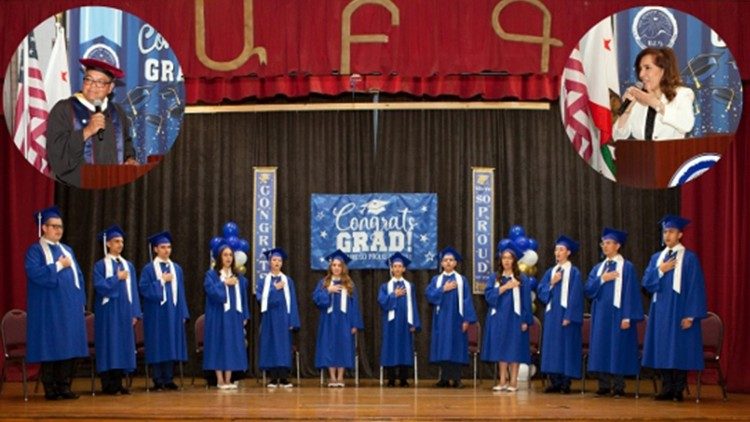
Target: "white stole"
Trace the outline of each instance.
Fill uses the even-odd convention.
[[[346,314],[347,312],[348,295],[348,291],[347,289],[342,287],[340,294],[341,294],[340,301],[340,306],[341,312]],[[333,301],[331,298],[331,303],[328,308],[327,313],[332,313],[333,311]],[[332,278],[332,285],[334,280]]]
[[[76,260],[72,256],[72,255],[65,247],[62,243],[54,243],[44,238],[40,238],[39,242],[45,256],[45,261],[47,265],[54,264],[52,253],[48,245],[54,245],[59,246],[62,254],[67,257],[71,259],[71,267],[70,267],[73,272],[74,278],[74,282],[77,289],[81,289],[79,280],[78,275],[78,269]]]
[[[519,316],[521,315],[520,286],[518,287],[514,287],[512,290],[513,301],[513,305],[514,313]],[[491,315],[495,315],[497,311],[496,307],[491,308]],[[499,289],[500,285],[500,281],[496,281],[494,287]]]
[[[461,275],[456,271],[452,273],[446,273],[444,272],[439,275],[435,286],[439,289],[442,288],[443,280],[443,276],[449,276],[455,273],[455,280],[457,284],[459,313],[462,317],[464,315],[463,292],[463,279]],[[439,304],[436,308],[436,313],[439,313],[440,309]]]
[[[674,269],[673,280],[673,285],[672,287],[675,293],[680,294],[681,292],[682,264],[685,252],[685,248],[681,243],[671,248],[665,248],[661,253],[656,264],[659,277],[660,278],[665,274],[658,270],[658,266],[663,262],[669,249],[676,253],[677,264]],[[654,293],[653,298],[653,302],[656,302],[657,298],[657,293]]]
[[[389,295],[393,293],[394,287],[395,282],[402,281],[404,284],[406,292],[407,310],[407,318],[408,324],[413,325],[413,312],[411,296],[411,283],[402,278],[400,279],[391,278],[387,284],[387,291]],[[390,310],[388,313],[388,321],[391,321],[395,319],[395,310]]]
[[[164,262],[169,265],[169,271],[173,277],[170,283],[172,292],[174,306],[178,305],[177,304],[177,297],[178,283],[177,276],[173,262],[171,260],[163,261],[158,257],[153,260],[152,265],[154,269],[157,279],[159,280],[162,287],[162,291],[163,295],[161,300],[160,305],[164,305],[167,301],[166,290],[165,286],[166,282],[162,278],[163,276],[161,268],[160,263]]]
[[[269,272],[265,276],[261,300],[261,313],[266,312],[268,307],[268,301],[269,293],[271,285],[271,279],[273,275]],[[281,280],[284,284],[283,286],[284,294],[286,305],[287,313],[290,313],[291,307],[291,299],[289,285],[287,278],[284,273],[279,272]]]
[[[621,308],[622,282],[622,278],[624,263],[624,258],[619,254],[615,255],[611,260],[616,263],[615,271],[621,275],[615,279],[614,295],[613,300],[613,306],[618,309]],[[604,270],[604,268],[610,260],[611,259],[606,259],[600,266],[597,272],[597,277],[602,277]]]
[[[571,262],[567,261],[564,265],[558,265],[553,268],[552,277],[562,267],[563,273],[561,283],[561,287],[560,306],[565,309],[567,309],[568,303],[569,290],[570,270],[572,266]],[[545,312],[549,312],[551,309],[552,301],[550,300],[547,305]]]
[[[232,274],[231,271],[227,274],[222,268],[220,278],[225,288],[225,292],[226,300],[223,306],[224,312],[230,311],[231,305],[229,287],[226,283],[227,279],[231,278]],[[237,312],[242,313],[243,309],[242,306],[240,284],[238,278],[238,282],[233,287],[235,298],[236,305],[235,305]]]
[[[126,280],[126,285],[128,301],[132,304],[132,299],[131,274],[127,265],[127,261],[120,256],[116,257],[110,254],[107,254],[104,259],[105,273],[105,278],[109,278],[113,276],[114,272],[113,268],[116,264],[116,259],[119,258],[123,261],[123,265],[128,273]],[[102,306],[108,303],[110,298],[106,296],[102,300]]]

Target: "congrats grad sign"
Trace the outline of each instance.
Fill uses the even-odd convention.
[[[324,257],[339,248],[351,257],[352,261],[348,266],[352,269],[386,269],[385,260],[396,252],[400,252],[413,261],[409,269],[435,269],[437,264],[436,258],[437,236],[437,194],[407,194],[375,193],[358,195],[343,195],[313,194],[311,198],[311,269],[326,269],[328,264]]]

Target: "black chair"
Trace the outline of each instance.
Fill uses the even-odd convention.
[[[195,345],[195,352],[198,359],[201,363],[204,350],[205,326],[205,314],[201,314],[196,320],[194,325]],[[195,380],[196,376],[194,371],[192,376],[191,385],[194,385]],[[208,388],[208,383],[206,383],[206,388]]]
[[[0,324],[0,331],[5,361],[0,379],[0,390],[1,392],[5,380],[7,367],[12,364],[16,364],[20,366],[22,373],[23,391],[24,401],[28,401],[28,396],[26,364],[26,335],[27,315],[24,310],[14,309],[9,311],[4,315]]]
[[[590,343],[591,321],[591,314],[587,313],[584,313],[582,323],[581,333],[582,343],[582,381],[581,394],[584,394],[586,389],[586,384],[587,370],[589,351]]]
[[[703,348],[703,353],[705,369],[698,372],[697,381],[697,393],[696,402],[700,402],[702,374],[707,369],[712,369],[718,371],[718,382],[721,387],[724,401],[728,399],[725,380],[723,374],[720,363],[720,357],[722,348],[724,327],[723,322],[719,316],[712,312],[708,312],[707,317],[701,320],[701,324]]]
[[[536,366],[537,373],[541,374],[541,352],[542,330],[542,326],[540,320],[535,316],[533,316],[533,324],[529,328],[530,353],[531,357],[531,364]],[[530,371],[528,381],[528,389],[531,390],[532,380],[532,375]],[[543,376],[541,380],[544,380]]]
[[[477,322],[470,324],[467,330],[468,346],[468,351],[473,363],[473,379],[474,387],[477,387],[478,365],[478,360],[481,349],[481,326],[478,320]]]

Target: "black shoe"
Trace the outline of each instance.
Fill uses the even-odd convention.
[[[544,393],[557,393],[561,392],[561,387],[557,386],[552,386],[552,385],[545,388]]]
[[[48,391],[47,393],[46,391],[44,396],[46,400],[52,400],[50,401],[60,400],[61,398],[57,391]]]
[[[407,380],[400,380],[399,387],[409,387],[409,384]]]
[[[613,392],[613,397],[617,398],[624,397],[625,395],[625,391],[621,389],[615,389]]]
[[[595,395],[600,397],[602,396],[606,396],[610,394],[610,390],[608,389],[602,388],[598,388],[600,389],[596,390]]]
[[[153,390],[158,391],[163,391],[165,388],[164,384],[158,383],[154,383],[154,385]]]
[[[570,394],[571,390],[570,387],[563,387],[560,389],[560,393],[565,394]]]
[[[395,387],[395,380],[393,379],[389,379],[387,382],[386,386],[389,387]]]
[[[129,389],[125,387],[120,387],[119,392],[120,394],[125,395],[129,395],[131,394]]]
[[[170,390],[178,390],[179,388],[174,382],[170,382],[165,384],[164,383],[164,388]]]
[[[115,389],[109,388],[104,388],[106,389],[102,389],[102,393],[106,395],[115,395],[119,393],[119,388]]]
[[[677,402],[681,402],[684,400],[682,391],[678,393],[673,394],[673,400]]]
[[[671,391],[664,391],[664,392],[657,394],[654,398],[654,400],[659,401],[667,401],[671,400],[675,397],[674,396]]]
[[[452,383],[451,387],[458,389],[461,389],[465,387],[461,381],[462,380],[456,380]]]
[[[439,380],[435,385],[435,387],[442,388],[450,387],[449,386],[449,381],[447,380]]]
[[[60,398],[66,400],[78,399],[79,395],[73,392],[68,389],[68,390],[60,392],[59,395]]]

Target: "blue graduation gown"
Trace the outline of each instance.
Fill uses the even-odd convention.
[[[139,287],[142,298],[146,359],[149,364],[171,361],[187,361],[187,349],[185,323],[189,317],[185,295],[185,285],[182,269],[178,264],[174,263],[176,273],[172,281],[178,283],[178,296],[176,306],[173,302],[172,289],[168,282],[163,289],[156,275],[153,261],[144,266],[141,273]],[[164,290],[168,299],[162,306],[161,302]]]
[[[644,346],[643,366],[655,368],[690,370],[702,370],[704,366],[701,325],[701,319],[705,317],[707,312],[704,276],[697,256],[689,250],[685,250],[682,267],[681,293],[677,294],[673,289],[673,281],[674,269],[659,277],[658,268],[660,251],[653,255],[642,280],[643,287],[651,293],[658,293],[656,302],[651,302]],[[682,318],[694,317],[692,327],[684,331],[680,326]]]
[[[473,304],[471,288],[466,278],[462,276],[463,280],[463,316],[459,314],[458,297],[458,288],[447,292],[442,291],[445,283],[455,279],[455,274],[443,277],[443,286],[437,288],[437,282],[439,275],[433,277],[427,287],[425,293],[427,301],[434,307],[433,312],[432,327],[430,347],[430,362],[438,364],[445,362],[449,363],[468,364],[469,360],[468,353],[468,341],[467,334],[461,330],[463,322],[475,323],[477,319]]]
[[[117,276],[118,266],[117,262],[112,262],[112,276],[107,278],[104,259],[97,261],[94,266],[94,288],[96,292],[96,297],[94,305],[95,313],[95,331],[96,365],[98,373],[114,369],[121,369],[131,373],[136,367],[134,331],[133,326],[133,319],[142,317],[135,269],[132,263],[121,258],[122,264],[122,269],[129,271],[132,303],[128,299],[126,281],[119,280]]]
[[[88,356],[87,336],[84,316],[86,283],[70,246],[60,244],[69,252],[75,264],[58,272],[56,266],[57,259],[63,255],[60,246],[49,245],[54,263],[47,265],[41,245],[37,242],[30,246],[25,257],[25,267],[27,278],[27,350],[26,362],[31,363],[55,361]],[[79,289],[75,287],[73,268],[78,268]]]
[[[378,302],[381,308],[382,342],[381,346],[380,365],[385,367],[398,365],[413,366],[413,337],[410,330],[413,326],[417,332],[421,330],[421,323],[419,317],[419,309],[416,303],[416,291],[413,283],[411,283],[411,302],[413,318],[411,326],[408,322],[407,309],[407,296],[396,297],[395,292],[388,294],[388,281],[380,286],[378,297]],[[393,320],[388,321],[388,315],[391,310],[396,311]],[[394,284],[394,289],[405,286],[400,281]]]
[[[525,323],[529,327],[533,324],[533,317],[531,311],[531,293],[530,284],[526,276],[522,275],[521,280],[520,292],[521,316],[514,313],[513,290],[507,290],[500,294],[498,286],[495,285],[497,274],[493,273],[488,280],[484,293],[488,308],[484,329],[481,356],[483,361],[494,362],[530,363],[530,351],[529,328],[523,332],[520,326]],[[508,281],[501,281],[501,285],[506,283]]]
[[[239,274],[240,298],[243,312],[238,312],[236,308],[236,298],[234,286],[229,286],[229,310],[225,311],[224,307],[227,297],[225,286],[215,270],[211,269],[206,272],[204,279],[204,289],[206,293],[203,370],[244,371],[248,368],[247,349],[245,345],[244,322],[250,318],[247,296],[248,280]]]
[[[341,293],[330,294],[323,285],[324,280],[320,280],[313,293],[313,301],[320,311],[320,317],[318,327],[316,342],[315,365],[317,369],[332,367],[354,368],[355,350],[355,337],[351,333],[351,328],[356,328],[360,331],[364,329],[361,312],[356,290],[348,295],[347,302],[347,313],[343,313],[340,306],[341,300]],[[328,307],[333,304],[332,312],[328,313]]]
[[[640,291],[640,286],[634,266],[630,261],[625,260],[623,264],[620,308],[616,308],[613,303],[615,288],[615,280],[604,283],[597,274],[604,262],[597,264],[590,272],[585,289],[586,296],[592,300],[591,309],[591,326],[589,346],[588,371],[622,375],[635,375],[639,372],[637,326],[638,322],[644,319]],[[622,330],[620,326],[623,319],[630,319],[630,329]]]
[[[560,297],[562,293],[562,280],[551,287],[550,280],[554,266],[546,271],[538,287],[538,299],[545,304],[551,303],[550,311],[545,310],[543,326],[543,332],[541,360],[541,372],[552,374],[561,374],[571,378],[580,378],[582,370],[582,339],[581,326],[583,318],[583,285],[580,273],[577,267],[571,265],[570,271],[567,309],[560,306]],[[566,318],[571,323],[563,328],[562,323]]]
[[[272,278],[268,296],[267,309],[261,316],[261,321],[259,341],[259,367],[263,370],[282,367],[291,369],[292,363],[292,332],[300,329],[300,324],[295,284],[291,277],[286,276],[290,297],[290,305],[288,311],[283,289],[278,290],[272,285],[281,279],[281,276]],[[264,283],[264,279],[259,278],[256,283],[256,297],[259,303],[261,302]]]

